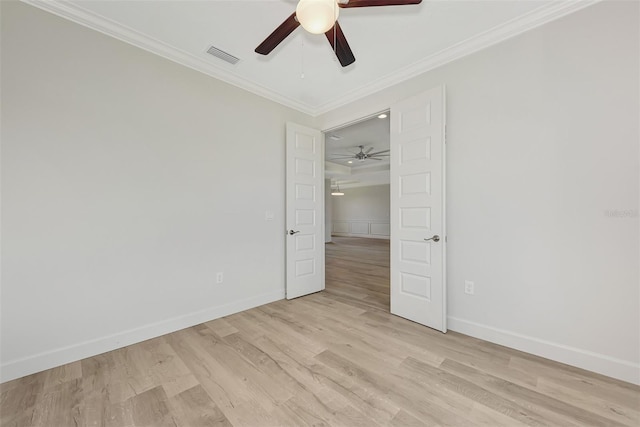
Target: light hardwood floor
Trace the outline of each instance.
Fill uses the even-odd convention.
[[[238,426],[313,425],[357,426],[478,425],[501,426],[532,425],[571,426],[640,426],[640,387],[451,332],[445,335],[389,314],[389,245],[385,240],[337,238],[327,246],[327,290],[292,301],[280,301],[0,385],[0,417],[2,426],[192,426],[231,425]]]

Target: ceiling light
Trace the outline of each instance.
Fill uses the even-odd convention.
[[[380,114],[378,117],[379,119],[383,119],[388,117],[386,113],[382,113],[384,114]]]
[[[336,183],[336,189],[334,190],[332,190],[331,195],[334,196],[343,196],[344,194],[344,192],[341,192],[339,187],[339,183]]]
[[[313,34],[321,34],[326,32],[332,28],[339,15],[339,8],[335,0],[300,0],[296,8],[296,17],[298,21],[305,30]]]
[[[351,164],[354,162],[351,160],[350,160],[346,163]]]

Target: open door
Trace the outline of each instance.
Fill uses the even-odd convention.
[[[286,298],[290,299],[320,291],[325,288],[324,249],[324,147],[322,132],[293,123],[287,123],[286,128],[286,224],[287,228],[286,247]]]
[[[391,243],[391,313],[446,333],[446,269],[445,246],[446,241],[445,218],[445,111],[444,107],[445,95],[444,87],[438,87],[397,103],[391,107],[391,160],[390,171],[391,193],[390,201]]]

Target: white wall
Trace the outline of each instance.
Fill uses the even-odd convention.
[[[45,12],[20,3],[2,1],[2,81],[2,239],[1,366],[2,381],[155,336],[225,314],[284,297],[284,122],[312,123],[309,117]],[[215,272],[224,271],[224,284],[215,285]],[[264,220],[266,210],[276,213],[274,222]]]
[[[390,185],[376,185],[341,189],[346,195],[333,197],[333,235],[381,238],[389,238],[390,192]]]
[[[323,129],[381,110],[420,91],[444,84],[447,89],[447,147],[448,299],[449,323],[451,329],[635,382],[640,382],[639,229],[639,55],[638,2],[605,1],[329,113],[319,119]],[[476,296],[463,294],[464,279],[476,281]]]

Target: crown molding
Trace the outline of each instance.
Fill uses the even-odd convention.
[[[321,105],[315,109],[315,116],[320,115],[397,84],[476,52],[562,17],[597,3],[604,0],[556,0],[548,4],[540,7],[528,13],[496,26],[479,34],[440,51],[398,71],[392,73],[371,83],[349,92],[339,98]]]
[[[22,2],[54,14],[142,49],[230,84],[309,115],[314,116],[316,112],[313,107],[284,96],[246,79],[237,76],[232,70],[217,66],[189,53],[121,24],[73,4],[58,0],[21,0]]]
[[[347,93],[338,98],[320,105],[310,105],[281,95],[265,87],[235,75],[232,70],[219,67],[189,53],[123,25],[75,5],[59,0],[20,0],[26,3],[160,56],[250,92],[306,114],[315,117],[402,82],[530,30],[599,2],[603,0],[557,0],[536,9],[524,15],[497,26],[436,53],[400,70]]]

